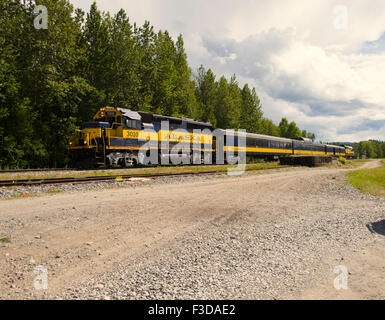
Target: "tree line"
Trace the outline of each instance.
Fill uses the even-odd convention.
[[[247,84],[240,86],[234,74],[229,80],[222,76],[218,79],[211,69],[205,69],[202,65],[194,74],[188,64],[182,34],[174,41],[167,31],[155,31],[149,21],[140,26],[130,20],[123,9],[114,14],[100,11],[94,2],[87,13],[80,9],[74,9],[68,0],[46,0],[36,1],[0,0],[0,44],[1,48],[0,55],[0,168],[27,167],[53,167],[66,165],[67,143],[70,136],[83,122],[90,120],[99,108],[107,106],[121,107],[179,117],[184,117],[211,122],[216,128],[243,128],[249,132],[293,138],[299,135],[315,139],[314,134],[299,129],[295,122],[290,122],[284,117],[278,126],[271,120],[264,117],[260,100],[254,88],[250,88]],[[36,5],[44,5],[48,12],[48,28],[37,30],[34,25]]]
[[[362,141],[358,143],[353,145],[356,157],[363,158],[385,158],[385,142],[381,141],[373,140],[370,140],[366,141]]]

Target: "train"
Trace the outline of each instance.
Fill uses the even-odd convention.
[[[214,128],[211,123],[196,121],[192,119],[180,118],[121,108],[105,107],[99,109],[91,121],[85,122],[72,136],[69,141],[70,166],[76,168],[92,168],[104,166],[120,166],[125,167],[138,165],[175,163],[176,164],[211,164],[234,163],[242,156],[248,159],[263,158],[271,160],[280,159],[282,163],[297,163],[317,159],[321,162],[327,162],[336,157],[354,158],[354,150],[349,146],[334,145],[315,143],[309,139],[300,137],[292,139],[245,132],[240,130]]]

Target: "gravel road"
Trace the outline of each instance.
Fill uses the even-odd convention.
[[[0,244],[0,298],[109,299],[247,299],[356,298],[361,299],[384,298],[385,272],[385,199],[363,194],[346,184],[344,176],[346,170],[325,168],[297,168],[277,172],[248,174],[240,177],[210,176],[206,178],[169,180],[165,183],[147,184],[120,188],[60,193],[35,197],[0,201],[0,238],[9,237],[10,243]],[[43,265],[48,271],[48,290],[35,290],[33,286],[34,267]],[[333,285],[335,277],[334,268],[341,265],[347,268],[348,289],[336,290]],[[366,168],[378,166],[379,161],[365,163]]]

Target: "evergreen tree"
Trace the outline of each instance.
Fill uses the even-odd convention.
[[[139,84],[136,88],[137,95],[132,97],[132,106],[134,110],[150,111],[153,109],[151,105],[154,94],[153,88],[156,84],[154,82],[156,70],[155,65],[155,41],[156,35],[153,30],[153,28],[147,20],[143,26],[139,28],[134,23],[134,36],[136,45],[137,59],[137,68],[139,80]]]
[[[259,98],[258,97],[254,87],[251,91],[246,83],[241,91],[242,99],[240,121],[240,127],[246,130],[247,132],[256,133],[259,131],[259,123],[261,119],[263,114]]]
[[[289,123],[287,119],[286,118],[282,118],[279,124],[279,135],[282,137],[288,137],[288,133]]]
[[[192,73],[187,61],[187,56],[185,52],[183,38],[180,34],[176,43],[176,56],[175,65],[177,73],[177,77],[176,98],[175,97],[177,108],[179,111],[179,116],[183,116],[191,118],[197,118],[197,102],[195,94],[195,82],[192,78]]]
[[[294,121],[292,121],[288,126],[286,134],[287,139],[288,138],[292,138],[301,137],[301,133],[300,129],[299,129]]]
[[[272,120],[265,118],[261,118],[258,122],[258,129],[257,133],[266,135],[275,136],[280,136],[280,131],[278,127],[274,124]]]
[[[198,103],[197,117],[199,121],[210,122],[215,128],[217,125],[217,121],[215,115],[215,110],[217,86],[214,73],[208,68],[207,72],[201,64],[196,77],[196,89],[195,91]]]
[[[156,113],[172,116],[179,115],[180,113],[179,107],[176,102],[176,96],[178,76],[175,64],[176,56],[176,49],[175,45],[167,31],[163,32],[160,31],[157,35],[155,42],[155,72],[152,89],[154,93],[152,101],[153,110],[152,111]]]
[[[111,36],[110,31],[112,22],[110,16],[100,12],[97,7],[95,1],[91,6],[90,10],[87,16],[83,32],[87,48],[86,55],[87,53],[86,77],[87,81],[98,90],[106,92],[110,86],[110,81],[113,76],[110,73],[109,67],[111,64],[109,52],[111,41]],[[108,104],[113,96],[109,91],[105,103]]]

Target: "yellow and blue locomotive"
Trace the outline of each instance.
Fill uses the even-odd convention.
[[[124,167],[130,165],[142,164],[144,157],[149,155],[153,149],[157,154],[156,163],[164,163],[162,156],[169,158],[173,157],[181,159],[183,163],[189,163],[192,149],[198,157],[203,156],[204,152],[211,152],[213,146],[211,131],[213,129],[211,124],[187,119],[158,115],[145,112],[138,112],[127,109],[106,107],[99,110],[90,122],[84,123],[81,129],[74,134],[69,143],[71,167],[90,167],[120,165]],[[203,133],[194,133],[196,131]]]

